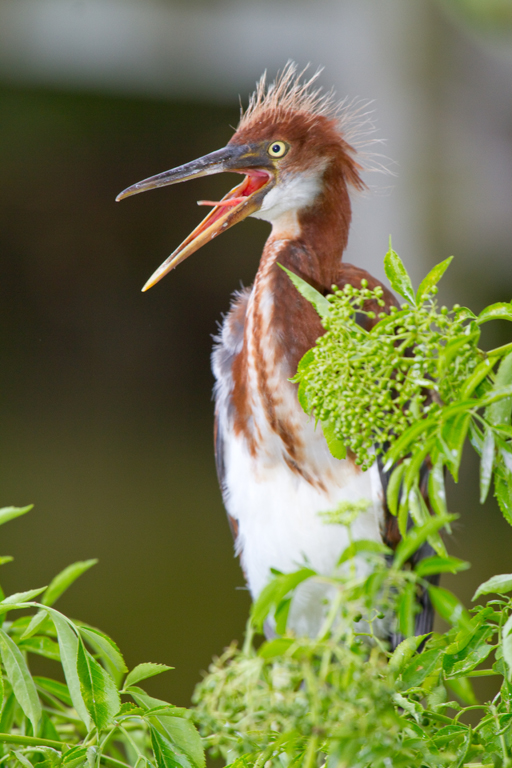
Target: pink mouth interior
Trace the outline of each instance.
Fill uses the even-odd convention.
[[[263,171],[251,171],[246,173],[245,179],[240,186],[236,188],[237,195],[233,197],[229,197],[230,192],[220,201],[216,201],[204,200],[198,201],[198,205],[213,206],[218,208],[218,211],[212,211],[208,220],[208,226],[214,223],[224,214],[223,208],[232,207],[241,204],[255,192],[265,186],[271,176]]]

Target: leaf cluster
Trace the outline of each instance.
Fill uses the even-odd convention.
[[[287,272],[300,293],[317,308],[326,332],[300,362],[297,375],[299,399],[305,411],[320,423],[332,454],[341,460],[349,450],[365,470],[379,457],[389,474],[387,501],[390,512],[397,516],[401,540],[394,552],[376,541],[352,540],[350,527],[365,505],[347,503],[323,515],[326,523],[347,526],[349,545],[339,556],[337,573],[328,579],[306,564],[294,573],[276,573],[253,606],[244,648],[231,647],[214,663],[195,693],[196,721],[212,754],[237,768],[299,768],[370,768],[445,766],[480,768],[512,765],[512,598],[512,573],[496,576],[480,586],[473,599],[497,593],[498,597],[467,611],[452,592],[431,582],[432,575],[465,570],[470,564],[448,555],[439,532],[456,518],[447,511],[445,487],[445,469],[457,479],[463,448],[468,439],[480,457],[480,500],[485,500],[492,482],[504,516],[512,524],[512,344],[484,353],[478,346],[481,324],[492,319],[512,320],[512,304],[501,303],[487,308],[478,316],[456,305],[450,312],[436,303],[437,284],[451,260],[446,260],[431,271],[415,292],[400,257],[390,248],[384,264],[392,287],[406,302],[385,312],[382,290],[348,286],[326,298],[291,272]],[[297,637],[286,625],[291,606],[307,581],[329,586],[324,625],[316,638]],[[414,637],[418,598],[426,590],[437,613],[451,626],[446,633]],[[492,702],[478,703],[470,681],[480,676],[493,676],[500,689]],[[253,641],[269,616],[278,636],[259,645]],[[429,508],[420,489],[424,467],[429,467]],[[392,654],[383,639],[394,633],[404,638]],[[436,552],[423,560],[413,556],[427,541]],[[361,314],[376,322],[369,331],[360,326]],[[372,567],[358,568],[362,559]],[[474,711],[481,717],[474,725]],[[375,317],[375,305],[383,311]]]
[[[500,303],[489,306],[478,315],[456,304],[451,311],[436,304],[437,285],[452,258],[437,265],[424,279],[416,292],[399,256],[390,248],[385,259],[385,270],[393,289],[406,299],[401,308],[391,307],[385,313],[382,288],[370,290],[363,279],[360,289],[349,285],[325,298],[295,274],[287,272],[298,290],[316,306],[326,331],[300,361],[295,379],[299,384],[298,395],[303,409],[320,423],[332,454],[343,459],[349,449],[364,471],[380,456],[387,470],[393,469],[387,491],[388,508],[398,519],[400,534],[405,535],[409,515],[419,526],[430,517],[420,489],[420,475],[426,461],[432,466],[429,482],[429,499],[435,515],[446,515],[445,467],[456,480],[467,437],[480,457],[480,497],[484,502],[494,479],[494,490],[505,519],[512,525],[512,343],[486,352],[478,347],[482,323],[497,319],[512,321],[512,304]],[[368,332],[357,321],[363,314],[376,321]],[[383,308],[377,319],[372,308],[376,304]],[[440,538],[431,542],[441,553]]]
[[[56,576],[49,586],[7,596],[0,590],[0,764],[15,768],[89,768],[205,768],[204,753],[200,737],[191,720],[189,711],[151,697],[138,685],[141,681],[172,668],[162,664],[141,663],[129,672],[119,648],[109,636],[84,622],[72,620],[54,608],[54,603],[77,578],[95,564],[95,560],[73,563]],[[53,660],[56,665],[56,678],[35,676],[30,672],[29,659],[32,653]],[[0,524],[29,511],[31,507],[11,508],[0,509]],[[24,611],[22,616],[13,619],[14,612]],[[5,563],[13,558],[3,557],[0,562]],[[40,595],[40,602],[33,601]]]
[[[512,590],[512,574],[498,575],[480,586],[474,598],[497,592],[501,597],[467,611],[450,591],[430,584],[426,578],[433,572],[463,570],[468,564],[454,558],[435,556],[419,562],[414,570],[401,570],[404,562],[426,539],[429,531],[413,526],[400,545],[390,566],[384,552],[364,543],[355,550],[342,553],[339,562],[362,556],[372,560],[372,574],[359,578],[354,571],[329,579],[305,567],[293,574],[276,574],[254,605],[244,648],[231,647],[215,660],[195,693],[195,717],[210,753],[235,768],[254,766],[272,768],[327,766],[334,768],[382,768],[456,766],[504,766],[512,763],[512,600],[505,595]],[[316,638],[296,637],[283,623],[281,636],[257,646],[253,638],[269,614],[277,618],[305,580],[328,581],[335,593],[324,625]],[[447,633],[414,637],[414,601],[407,598],[411,586],[413,598],[419,589],[428,589],[436,610],[451,626]],[[396,610],[404,639],[391,654],[380,639],[389,610]],[[470,680],[482,676],[494,676],[501,688],[492,702],[478,704]],[[482,714],[478,723],[471,726],[468,716],[474,709]]]

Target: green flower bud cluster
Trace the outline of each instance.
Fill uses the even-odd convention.
[[[479,331],[471,313],[456,304],[450,312],[446,307],[439,307],[435,297],[438,289],[434,285],[416,305],[405,303],[399,308],[393,306],[386,313],[382,287],[371,290],[364,279],[359,289],[347,284],[342,290],[333,285],[333,294],[328,297],[332,309],[322,319],[326,332],[302,360],[295,380],[299,382],[299,398],[306,411],[314,415],[315,419],[334,428],[334,436],[355,455],[355,462],[364,469],[370,468],[379,453],[384,453],[399,435],[414,422],[458,398],[464,382],[482,358],[477,346]],[[356,322],[362,314],[375,323],[369,332]]]

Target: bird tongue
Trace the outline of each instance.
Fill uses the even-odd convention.
[[[244,202],[248,197],[266,184],[269,178],[268,174],[256,171],[253,171],[246,175],[242,183],[233,190],[230,191],[222,200],[218,201],[203,200],[197,201],[198,206],[203,206],[226,207],[237,205]],[[238,193],[237,196],[229,197],[234,192]]]
[[[235,197],[228,199],[224,199],[220,201],[215,201],[203,200],[197,201],[197,205],[202,206],[226,207],[229,206],[236,205],[245,201],[246,197]]]

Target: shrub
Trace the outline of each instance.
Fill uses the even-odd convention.
[[[298,366],[299,398],[304,410],[320,423],[332,453],[341,459],[349,448],[365,470],[379,457],[391,475],[387,489],[388,509],[397,516],[402,539],[394,553],[374,541],[353,541],[339,559],[340,572],[327,580],[306,565],[293,574],[276,574],[253,606],[244,648],[233,646],[215,661],[195,692],[196,719],[210,752],[237,766],[359,768],[388,768],[402,766],[504,766],[512,764],[512,599],[512,574],[497,575],[478,588],[474,599],[494,593],[500,597],[466,611],[454,594],[429,582],[429,575],[464,570],[469,564],[448,555],[439,532],[456,518],[447,511],[444,478],[446,468],[456,480],[466,437],[480,456],[480,496],[484,501],[492,484],[504,517],[512,524],[512,343],[485,353],[478,346],[481,324],[495,318],[512,320],[512,304],[499,303],[487,308],[478,316],[457,305],[450,311],[436,304],[437,283],[451,260],[434,267],[415,293],[399,256],[390,248],[384,264],[393,289],[406,299],[400,308],[384,314],[368,333],[356,323],[356,313],[366,312],[368,300],[382,302],[382,291],[348,286],[326,298],[289,272],[296,287],[317,308],[326,331]],[[325,624],[316,638],[297,638],[285,625],[297,585],[309,579],[329,582],[335,596],[326,609]],[[417,590],[426,588],[437,612],[452,626],[446,633],[414,637]],[[494,701],[478,704],[470,680],[480,676],[494,676],[500,687]],[[382,624],[393,611],[404,640],[392,654],[381,641]],[[326,523],[350,526],[362,506],[346,504],[327,515]],[[254,640],[268,614],[273,614],[279,636],[256,647]],[[430,460],[430,511],[420,492],[420,471],[426,460]],[[411,566],[411,557],[426,540],[437,553]],[[356,557],[372,561],[370,576],[358,576],[353,563]],[[475,709],[482,717],[473,727],[467,714]]]
[[[98,768],[102,765],[112,768],[178,768],[205,768],[204,754],[200,738],[190,718],[190,712],[149,696],[139,685],[141,681],[172,668],[162,664],[142,663],[129,672],[119,649],[113,640],[101,631],[83,622],[71,620],[52,606],[70,585],[97,561],[91,560],[72,564],[55,577],[49,586],[7,596],[0,591],[0,652],[1,659],[0,696],[2,706],[0,720],[0,761],[2,765],[45,768]],[[60,680],[32,675],[27,662],[29,654],[44,656],[60,664]],[[10,507],[0,510],[0,525],[29,511],[31,507],[19,508]],[[10,620],[12,612],[31,610],[31,614]],[[13,558],[2,557],[0,563],[5,563]],[[41,603],[33,602],[40,595]]]
[[[365,470],[378,458],[391,474],[387,488],[388,509],[397,517],[402,538],[394,553],[380,542],[352,540],[349,529],[366,505],[346,503],[325,513],[325,524],[347,526],[350,544],[340,555],[338,573],[326,579],[307,565],[290,574],[276,573],[252,607],[243,649],[231,646],[217,659],[195,691],[195,710],[186,710],[149,696],[138,683],[170,667],[146,662],[128,672],[119,648],[106,634],[82,622],[70,619],[53,607],[57,598],[96,561],[75,563],[56,576],[48,587],[7,596],[0,592],[0,764],[45,768],[205,768],[203,747],[235,768],[324,768],[385,768],[449,766],[479,768],[512,765],[512,598],[512,573],[494,576],[478,588],[474,598],[498,596],[467,611],[453,593],[428,581],[433,574],[465,570],[469,564],[447,554],[440,532],[456,518],[447,511],[444,482],[445,469],[456,478],[467,438],[480,457],[480,497],[484,501],[492,484],[504,517],[512,524],[512,343],[485,353],[478,346],[481,324],[495,318],[512,320],[511,304],[494,304],[478,315],[456,305],[451,311],[436,305],[437,284],[450,260],[435,267],[415,292],[399,256],[391,248],[384,263],[392,286],[406,301],[398,310],[380,316],[372,331],[366,332],[354,321],[369,300],[381,302],[381,291],[349,287],[326,298],[289,272],[297,289],[317,307],[326,331],[301,361],[297,374],[301,406],[321,425],[332,453],[341,459],[350,449]],[[297,587],[309,579],[329,583],[334,598],[326,605],[324,624],[316,638],[296,637],[287,627],[287,616]],[[426,590],[450,630],[421,637],[413,636],[417,590]],[[40,654],[61,664],[62,680],[33,676],[28,665],[30,654]],[[493,701],[478,704],[470,680],[493,675],[500,688]],[[392,615],[405,638],[391,654],[382,640]],[[430,512],[420,492],[420,470],[430,460]],[[272,614],[278,637],[260,642],[264,620]],[[437,553],[411,565],[411,557],[427,540]],[[0,525],[30,510],[10,507],[0,510]],[[360,576],[354,558],[370,561],[369,575]],[[468,715],[475,709],[481,717],[473,726]],[[22,616],[11,620],[14,611],[24,611]]]

